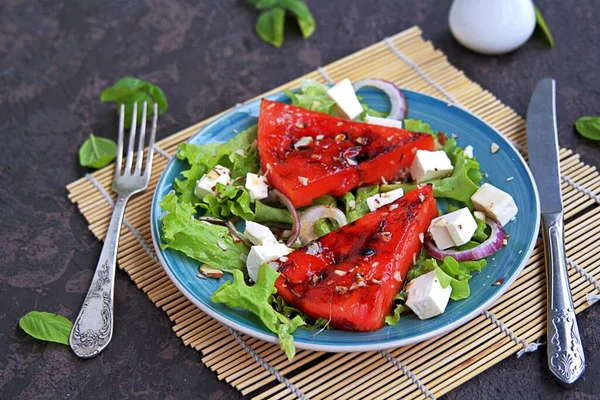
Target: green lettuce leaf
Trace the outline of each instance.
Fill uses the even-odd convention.
[[[433,136],[437,136],[437,132],[433,131],[428,123],[426,123],[421,120],[405,119],[403,122],[404,129],[414,132],[426,133]]]
[[[452,292],[450,298],[454,300],[461,300],[470,296],[470,290],[468,280],[471,279],[471,271],[479,271],[488,264],[485,259],[474,261],[459,262],[451,257],[447,257],[440,263],[432,258],[428,258],[427,252],[423,251],[420,254],[416,264],[409,271],[407,275],[407,280],[410,281],[428,272],[435,271],[442,287],[446,287],[450,285],[452,288]]]
[[[300,107],[317,112],[329,114],[334,114],[335,102],[327,96],[328,86],[310,79],[302,82],[300,89],[296,93],[286,89],[285,93],[291,100],[292,105]]]
[[[290,360],[295,356],[295,348],[292,333],[299,327],[305,324],[301,316],[297,315],[291,319],[273,308],[273,296],[276,292],[275,283],[280,274],[267,265],[262,264],[259,269],[257,282],[252,286],[246,285],[242,271],[233,271],[233,281],[227,281],[211,296],[211,300],[216,303],[222,303],[234,308],[245,309],[258,317],[267,328],[278,335],[280,346]]]
[[[486,232],[487,225],[484,219],[475,218],[475,220],[477,224],[477,228],[472,238],[473,241],[478,242],[478,244],[482,243],[489,238],[489,234],[487,233]]]
[[[313,231],[319,238],[339,228],[339,224],[335,220],[331,220],[327,218],[323,218],[316,221],[313,227]]]
[[[162,218],[162,238],[164,242],[160,245],[164,249],[170,248],[180,251],[199,262],[207,264],[213,268],[225,271],[245,270],[245,262],[241,259],[248,255],[248,248],[242,243],[235,243],[226,227],[216,225],[200,221],[195,218],[196,211],[193,205],[183,202],[178,202],[175,192],[171,192],[162,199],[160,206],[166,213]],[[222,247],[226,247],[225,251]]]
[[[223,219],[227,219],[233,216],[238,216],[245,220],[254,220],[255,214],[251,206],[251,199],[248,191],[242,186],[230,186],[217,183],[215,189],[216,195],[210,194],[206,195],[198,205],[202,209],[206,210],[205,215],[217,217]]]
[[[293,218],[291,214],[287,209],[283,208],[279,208],[267,205],[259,201],[255,201],[254,222],[276,222],[286,224],[293,224]]]
[[[299,310],[295,308],[288,305],[282,297],[278,296],[273,296],[272,304],[276,311],[284,315],[290,319],[293,319],[298,316],[306,323],[301,327],[304,329],[314,330],[326,328],[328,325],[328,320],[321,318],[314,320]]]
[[[394,302],[395,306],[393,311],[391,315],[385,317],[385,324],[389,326],[393,326],[397,325],[400,319],[400,315],[410,310],[408,306],[405,304],[406,298],[406,293],[402,291],[394,296]]]
[[[376,185],[358,188],[356,192],[356,195],[351,192],[346,193],[342,198],[343,204],[344,202],[345,212],[348,222],[352,222],[370,212],[366,201],[368,197],[375,195],[379,192],[379,186]]]
[[[47,312],[31,311],[19,319],[19,326],[29,335],[40,340],[53,342],[68,345],[70,333],[73,325],[70,320],[63,316]]]
[[[179,146],[177,157],[188,162],[190,168],[181,172],[182,179],[176,177],[174,187],[181,201],[196,205],[199,200],[194,194],[196,182],[205,174],[219,164],[229,168],[233,179],[244,176],[249,172],[255,173],[260,170],[260,162],[256,145],[257,127],[253,126],[239,133],[227,142],[223,143],[211,143],[203,145],[195,145],[188,143],[184,143]]]
[[[453,199],[461,202],[468,206],[472,211],[474,207],[471,200],[471,196],[479,189],[479,184],[482,179],[479,162],[474,158],[469,158],[465,156],[462,148],[456,147],[453,154],[455,161],[453,161],[454,167],[452,174],[448,177],[442,179],[438,179],[430,181],[433,185],[434,193],[434,197],[440,197]]]

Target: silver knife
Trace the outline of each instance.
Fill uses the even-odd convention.
[[[551,79],[543,79],[537,85],[529,103],[527,114],[527,136],[529,161],[540,195],[542,219],[542,231],[544,240],[547,278],[547,331],[548,343],[547,350],[549,367],[552,373],[563,383],[572,384],[583,374],[585,367],[585,359],[570,290],[564,244],[564,226],[558,154],[558,141],[555,104],[555,81]]]

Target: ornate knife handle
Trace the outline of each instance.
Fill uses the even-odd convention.
[[[563,383],[572,384],[583,374],[585,367],[585,359],[570,291],[564,246],[564,235],[563,216],[562,212],[560,213],[543,215],[543,232],[547,270],[547,289],[548,293],[547,312],[547,328],[548,344],[547,348],[549,367],[553,374]]]
[[[99,260],[88,292],[72,329],[69,342],[72,349],[76,355],[82,358],[91,358],[97,355],[107,347],[112,337],[113,329],[114,289],[117,250],[121,227],[128,196],[119,196],[116,202]]]

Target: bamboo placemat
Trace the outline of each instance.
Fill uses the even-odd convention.
[[[486,312],[449,334],[414,345],[379,352],[357,353],[326,353],[300,350],[292,362],[274,345],[237,333],[213,320],[190,302],[177,290],[158,263],[151,241],[149,214],[154,188],[169,159],[176,153],[177,145],[191,136],[216,116],[190,127],[158,142],[150,187],[145,193],[132,199],[127,209],[119,250],[118,262],[140,289],[144,291],[155,305],[163,309],[174,323],[173,331],[186,344],[202,352],[204,364],[242,393],[253,395],[255,399],[324,398],[404,398],[409,399],[440,396],[511,355],[536,350],[536,341],[545,334],[545,276],[542,247],[539,242],[520,276],[509,290]],[[470,110],[498,130],[524,152],[526,144],[524,119],[450,64],[443,53],[421,38],[421,29],[413,27],[275,89],[270,93],[297,86],[303,80],[309,78],[330,83],[346,77],[355,80],[370,77],[384,78],[406,88],[432,95]],[[576,311],[581,312],[598,299],[600,271],[600,177],[595,167],[584,164],[572,150],[560,149],[562,187],[566,221],[566,245],[570,279]],[[70,200],[77,204],[95,236],[103,241],[115,197],[110,190],[114,166],[109,166],[67,185]]]

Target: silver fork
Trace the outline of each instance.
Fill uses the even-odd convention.
[[[146,101],[143,107],[141,128],[137,151],[137,157],[134,170],[132,170],[134,155],[134,147],[136,132],[137,103],[134,103],[133,114],[125,166],[122,172],[124,137],[124,123],[125,107],[121,104],[120,113],[116,167],[112,188],[118,195],[94,276],[87,294],[70,335],[70,345],[75,354],[82,358],[91,358],[97,355],[107,347],[112,337],[113,329],[114,295],[114,287],[117,252],[120,233],[126,205],[130,197],[147,189],[149,182],[151,171],[158,112],[156,103],[154,106],[154,115],[145,167],[142,172],[142,166],[146,129],[147,107]]]

